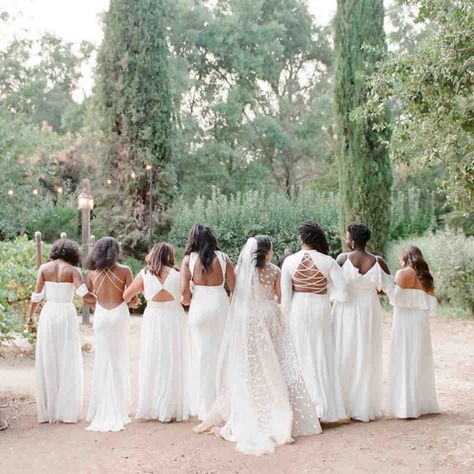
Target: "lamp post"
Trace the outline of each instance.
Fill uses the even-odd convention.
[[[153,241],[153,199],[152,195],[153,179],[153,169],[152,165],[148,164],[145,167],[149,174],[149,246],[150,250],[153,244],[152,239]]]
[[[88,179],[84,179],[81,184],[82,190],[78,197],[78,209],[81,210],[82,226],[82,265],[84,270],[87,257],[88,257],[90,245],[90,217],[94,204],[94,200],[90,190],[90,183]],[[90,320],[90,309],[88,305],[84,303],[82,310],[82,324],[89,324]]]

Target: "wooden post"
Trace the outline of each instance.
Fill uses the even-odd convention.
[[[60,237],[62,239],[66,239],[67,237],[67,233],[65,232],[61,232]]]
[[[37,231],[36,231],[34,235],[35,242],[36,256],[36,267],[38,270],[42,263],[42,249],[41,232]]]

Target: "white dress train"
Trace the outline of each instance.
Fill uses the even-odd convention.
[[[391,342],[389,381],[389,415],[398,418],[415,418],[425,414],[432,414],[439,413],[439,409],[436,394],[431,339],[429,325],[429,316],[436,314],[437,299],[421,290],[415,289],[402,289],[396,286],[394,293],[390,298],[394,308]]]
[[[229,305],[229,299],[224,287],[226,270],[226,255],[222,252],[216,250],[216,256],[220,264],[223,276],[223,284],[215,286],[194,285],[192,298],[189,311],[189,322],[191,338],[192,368],[192,391],[191,414],[202,420],[207,414],[216,399],[216,377],[218,357],[224,331]],[[190,256],[189,266],[193,277],[195,265],[198,259],[198,254],[194,252]]]
[[[348,258],[342,268],[348,283],[348,294],[346,302],[334,302],[332,313],[334,330],[336,365],[340,371],[345,407],[348,416],[361,421],[367,422],[382,414],[381,409],[382,361],[383,324],[382,311],[377,292],[379,290],[390,293],[393,283],[393,278],[385,273],[378,262],[365,274],[361,274]]]
[[[257,244],[255,239],[249,239],[239,258],[236,284],[219,359],[217,380],[218,396],[209,413],[195,431],[200,432],[212,429],[225,439],[236,443],[236,449],[246,454],[260,455],[273,452],[277,446],[294,441],[292,436],[316,434],[321,432],[314,405],[306,391],[289,336],[281,326],[281,313],[272,296],[266,295],[254,264],[253,255]]]
[[[188,376],[185,372],[188,366],[187,361],[187,351],[185,333],[185,313],[181,305],[180,273],[172,268],[163,284],[154,274],[144,269],[141,273],[144,285],[144,294],[147,304],[143,317],[141,333],[139,372],[139,394],[136,418],[148,420],[152,419],[167,422],[173,420],[180,421],[189,419],[189,395],[186,383]],[[165,291],[175,299],[171,301],[157,302],[152,299],[162,291]]]
[[[81,418],[83,402],[83,362],[80,344],[79,324],[76,310],[72,302],[74,293],[74,284],[65,282],[61,283],[46,281],[43,293],[32,295],[32,300],[39,303],[44,297],[46,301],[40,313],[37,336],[36,351],[36,400],[38,421],[52,423],[56,422],[75,423]]]
[[[120,431],[130,422],[129,413],[131,397],[130,392],[129,367],[129,339],[130,316],[127,304],[123,303],[112,309],[106,309],[97,302],[93,317],[95,358],[94,363],[92,390],[87,417],[90,424],[87,430],[104,432],[109,431]]]
[[[342,301],[346,299],[346,282],[342,271],[333,258],[313,250],[304,250],[296,253],[286,258],[283,265],[281,282],[282,292],[282,305],[287,316],[290,332],[306,386],[310,396],[316,407],[319,418],[325,422],[335,422],[346,418],[343,399],[339,370],[335,363],[333,330],[331,316],[331,300]],[[293,291],[293,280],[304,259],[310,259],[316,267],[318,277],[327,287],[319,287],[320,294]]]

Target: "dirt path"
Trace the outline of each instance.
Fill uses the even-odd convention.
[[[474,322],[441,319],[432,320],[432,335],[434,347],[438,393],[442,414],[409,421],[395,420],[384,418],[368,424],[354,423],[326,428],[322,435],[297,439],[296,443],[278,448],[276,454],[259,457],[247,456],[237,453],[232,444],[211,435],[195,435],[191,430],[194,422],[167,424],[133,421],[126,430],[118,433],[93,433],[85,431],[85,423],[74,425],[37,425],[34,403],[21,405],[18,410],[4,409],[1,416],[9,418],[10,428],[0,433],[0,474],[32,473],[65,474],[84,473],[264,473],[365,472],[389,473],[438,472],[461,473],[474,471]],[[0,361],[0,392],[7,398],[13,394],[34,397],[34,361],[28,358],[10,357]],[[134,389],[136,384],[140,318],[133,318],[131,346]],[[93,353],[86,353],[85,358],[86,402],[89,396]],[[387,359],[390,320],[387,316],[385,323],[384,363]],[[88,328],[83,331],[84,340],[92,341],[92,331]]]

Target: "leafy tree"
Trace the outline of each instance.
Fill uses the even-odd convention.
[[[377,62],[382,58],[386,48],[384,28],[384,9],[382,0],[360,0],[356,2],[345,0],[338,0],[336,17],[335,52],[336,56],[335,79],[335,91],[340,147],[338,163],[342,210],[341,218],[344,228],[350,221],[362,221],[367,223],[374,233],[371,242],[371,250],[382,254],[389,229],[389,212],[392,177],[388,151],[389,128],[381,129],[376,118],[351,117],[352,112],[365,103],[368,94],[367,77],[375,70]],[[387,110],[383,109],[383,119],[388,120]]]
[[[156,184],[152,196],[154,206],[162,209],[169,204],[174,182],[174,174],[172,166],[172,106],[169,79],[168,51],[163,0],[112,0],[104,21],[104,39],[98,55],[97,89],[100,108],[104,118],[104,128],[108,145],[108,151],[105,170],[114,183],[113,192],[115,205],[110,212],[114,218],[114,224],[125,247],[143,250],[147,247],[143,237],[147,235],[149,216],[149,187],[145,165],[152,165]],[[131,178],[131,172],[136,173],[136,178]]]
[[[394,135],[391,144],[391,151],[395,159],[420,168],[444,168],[445,172],[440,172],[435,182],[447,193],[448,202],[458,214],[463,214],[467,226],[473,217],[472,204],[474,197],[474,100],[472,74],[474,63],[472,32],[474,27],[474,4],[468,0],[409,0],[402,4],[417,7],[416,23],[422,31],[427,30],[418,40],[414,49],[397,51],[388,54],[371,81],[372,90],[365,108],[365,117],[380,118],[380,109],[390,100],[401,113],[396,117],[393,126]]]

